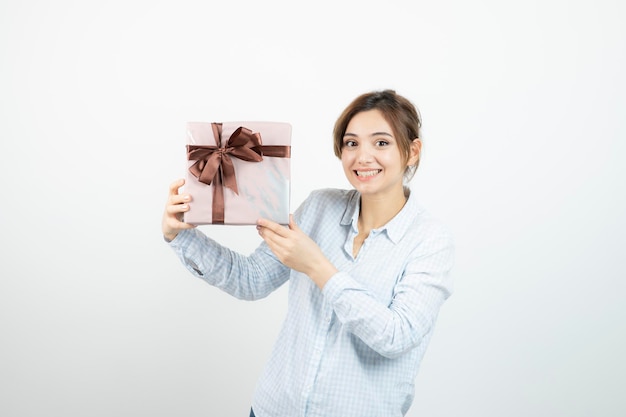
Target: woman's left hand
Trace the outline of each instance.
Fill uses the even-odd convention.
[[[292,215],[290,215],[289,228],[266,219],[259,219],[257,222],[257,229],[259,234],[277,257],[285,266],[308,275],[320,288],[338,271],[325,256],[317,244],[297,226]]]

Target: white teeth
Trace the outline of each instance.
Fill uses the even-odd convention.
[[[370,177],[375,175],[379,173],[381,171],[379,170],[369,170],[367,171],[356,171],[357,175],[363,177]]]

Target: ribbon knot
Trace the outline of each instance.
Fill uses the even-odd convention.
[[[229,138],[225,146],[221,148],[221,124],[212,123],[213,131],[217,146],[193,145],[187,145],[188,160],[197,160],[188,170],[200,181],[208,185],[220,180],[237,195],[238,193],[235,171],[231,156],[250,162],[259,162],[263,160],[260,133],[253,133],[250,129],[243,127],[237,128]]]
[[[227,187],[238,195],[238,190],[234,166],[231,156],[249,162],[259,162],[263,161],[263,155],[277,157],[290,157],[290,146],[263,146],[260,133],[253,133],[250,129],[240,126],[232,133],[224,147],[221,146],[222,138],[222,123],[211,123],[216,146],[198,145],[187,145],[187,159],[196,161],[188,170],[201,182],[208,185],[213,185],[213,223],[224,223],[224,202],[223,187]]]

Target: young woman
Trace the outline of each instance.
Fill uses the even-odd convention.
[[[339,117],[334,128],[334,149],[353,190],[325,189],[313,191],[294,213],[288,228],[265,219],[258,219],[257,230],[263,241],[251,255],[245,256],[222,246],[181,220],[192,196],[177,192],[185,181],[179,180],[171,184],[162,224],[163,236],[192,274],[236,297],[250,300],[263,298],[289,280],[288,312],[271,356],[258,382],[252,405],[251,416],[264,417],[302,416],[347,417],[379,416],[392,417],[405,415],[414,399],[414,380],[431,336],[440,307],[452,292],[453,240],[447,229],[421,207],[417,197],[406,185],[417,169],[421,154],[420,119],[414,104],[391,90],[366,93],[356,98]]]

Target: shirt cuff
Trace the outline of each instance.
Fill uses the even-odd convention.
[[[169,240],[163,236],[163,238],[171,247],[176,248],[184,247],[190,241],[192,233],[196,229],[182,229],[173,239]]]
[[[336,273],[327,281],[322,290],[324,297],[333,305],[345,289],[352,287],[354,283],[351,277],[345,272],[340,271]]]

